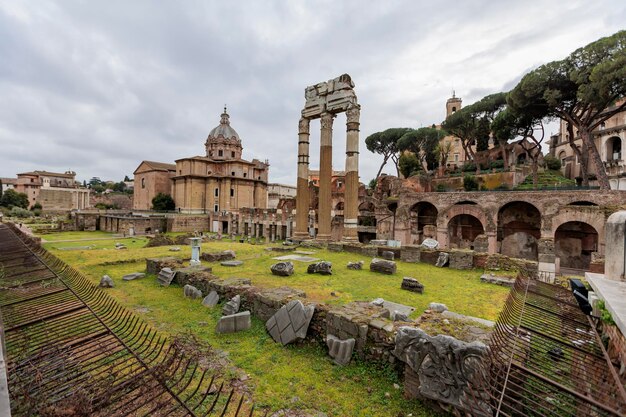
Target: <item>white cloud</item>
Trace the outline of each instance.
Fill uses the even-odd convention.
[[[621,29],[626,18],[626,7],[616,0],[558,3],[547,1],[516,2],[475,0],[452,5],[432,2],[396,1],[233,2],[201,1],[181,3],[143,1],[61,2],[0,2],[0,177],[34,169],[76,170],[81,178],[98,177],[117,180],[131,174],[142,159],[172,161],[181,157],[201,154],[207,133],[218,123],[223,104],[228,104],[232,124],[242,137],[245,157],[271,160],[270,180],[285,183],[295,183],[297,126],[305,86],[346,73],[352,74],[361,106],[361,178],[365,183],[375,174],[382,159],[366,151],[363,139],[373,132],[396,126],[420,127],[443,120],[445,102],[454,88],[466,105],[490,93],[510,88],[525,72],[542,63],[561,58],[576,48]],[[335,169],[343,169],[345,145],[345,116],[335,119]],[[312,169],[317,165],[319,141],[318,124],[312,124]]]

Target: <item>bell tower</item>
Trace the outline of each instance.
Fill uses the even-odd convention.
[[[447,100],[446,105],[446,118],[447,118],[452,114],[461,109],[462,105],[462,101],[461,98],[457,98],[455,95],[455,91],[453,89],[452,96],[452,97]]]

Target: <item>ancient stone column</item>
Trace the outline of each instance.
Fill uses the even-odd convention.
[[[331,240],[331,214],[332,196],[331,191],[332,169],[332,127],[334,115],[325,111],[321,117],[320,161],[319,190],[318,219],[318,232],[316,240],[327,241]]]
[[[299,122],[298,162],[297,194],[296,195],[296,228],[294,236],[297,239],[303,240],[308,238],[308,230],[309,194],[308,182],[309,170],[309,132],[310,120],[306,118],[301,118]]]
[[[359,178],[358,168],[359,162],[359,133],[360,105],[353,105],[346,111],[347,119],[346,160],[345,169],[346,175],[345,179],[344,214],[344,225],[343,240],[350,242],[358,242],[357,220],[358,216],[358,200]]]

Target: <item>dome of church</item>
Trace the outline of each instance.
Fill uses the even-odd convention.
[[[224,111],[221,115],[220,125],[211,130],[208,136],[208,140],[214,138],[235,139],[240,142],[240,138],[238,134],[230,125],[229,116],[225,106]]]

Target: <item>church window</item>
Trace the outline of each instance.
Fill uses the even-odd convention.
[[[243,173],[243,177],[246,178],[247,177],[247,173]]]
[[[214,196],[217,197],[219,197],[219,188],[215,188],[214,192]]]
[[[219,207],[216,203],[216,205],[214,205],[214,212],[217,212],[215,213],[219,212]]]
[[[459,161],[459,153],[455,153],[454,156],[454,161],[457,162]]]
[[[233,189],[235,188],[231,188],[230,191],[230,197],[234,197],[235,190]]]
[[[235,171],[232,171],[231,174],[231,176],[235,176]]]
[[[261,178],[262,177],[258,176],[258,180],[261,180]]]
[[[231,157],[234,158],[235,156],[235,152],[233,151],[231,151]]]
[[[223,150],[219,150],[218,152],[218,156],[221,156],[219,157],[223,156]]]
[[[452,113],[455,113],[457,109],[455,108],[457,107],[452,107]]]
[[[145,178],[142,178],[141,181],[141,185],[142,189],[145,188]]]

